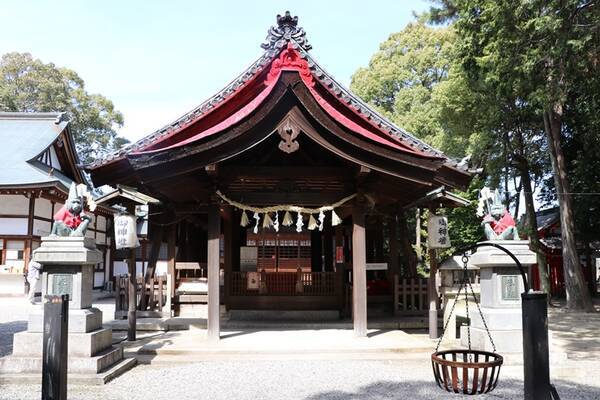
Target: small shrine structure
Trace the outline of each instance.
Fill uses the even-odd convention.
[[[277,25],[270,28],[262,46],[264,54],[222,90],[187,114],[108,158],[87,166],[95,185],[112,184],[128,185],[161,201],[162,208],[150,211],[149,241],[158,247],[166,237],[168,273],[176,281],[171,294],[177,304],[176,286],[186,278],[177,265],[196,263],[207,273],[208,301],[208,337],[219,339],[220,303],[229,309],[246,310],[339,310],[346,300],[351,308],[356,336],[365,336],[367,331],[367,268],[385,264],[384,274],[395,274],[399,271],[397,237],[390,241],[389,258],[384,260],[384,245],[390,235],[396,236],[395,221],[404,208],[441,186],[449,189],[466,187],[472,175],[457,163],[389,121],[336,81],[309,53],[312,47],[297,19],[287,12],[277,16]],[[383,220],[393,233],[384,233]],[[150,251],[156,258],[160,251]]]

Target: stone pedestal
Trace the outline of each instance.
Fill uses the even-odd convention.
[[[479,248],[471,257],[469,262],[480,269],[480,306],[498,353],[511,353],[522,352],[522,324],[521,295],[524,291],[524,285],[518,268],[513,260],[502,250],[489,246]],[[475,305],[470,307],[471,329],[471,344],[474,349],[492,351],[493,349],[483,323]],[[531,265],[536,263],[536,254],[530,250],[528,241],[510,241],[492,241],[513,253],[523,266],[527,273]],[[465,326],[461,330],[461,342],[465,347],[468,343]]]
[[[132,367],[136,362],[132,359],[124,360],[122,346],[112,346],[112,329],[102,327],[102,311],[92,307],[93,270],[95,265],[101,261],[102,254],[97,250],[93,239],[80,237],[44,237],[40,247],[33,252],[33,259],[42,264],[42,296],[68,294],[70,299],[69,307],[68,340],[68,362],[69,382],[74,375],[81,381],[92,383],[103,383]],[[30,313],[28,321],[28,330],[14,335],[13,355],[0,360],[1,381],[14,379],[22,381],[25,376],[41,378],[43,326],[43,306],[35,306]]]

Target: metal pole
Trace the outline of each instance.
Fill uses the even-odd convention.
[[[548,330],[547,325],[547,293],[521,293],[522,303],[523,343],[524,373],[524,396],[525,400],[551,400],[549,368]]]
[[[486,246],[496,247],[509,255],[516,264],[521,274],[525,291],[521,294],[522,302],[522,324],[524,368],[524,400],[559,400],[559,395],[550,383],[549,372],[549,355],[547,309],[547,293],[531,292],[524,268],[514,254],[502,246],[492,242],[481,242],[455,252],[460,253]]]
[[[42,367],[42,400],[67,400],[67,395],[68,329],[68,307],[69,295],[53,296],[45,296],[44,303],[44,321],[43,344]]]

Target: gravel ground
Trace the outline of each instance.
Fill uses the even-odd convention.
[[[410,360],[397,361],[322,361],[314,360],[290,361],[214,361],[172,366],[154,366],[140,365],[105,386],[69,386],[69,400],[136,400],[161,399],[184,400],[188,399],[267,400],[355,400],[359,399],[386,400],[390,399],[431,400],[463,397],[446,393],[435,385],[428,360]],[[584,361],[570,361],[562,365],[562,376],[568,376],[568,380],[553,380],[563,400],[600,400],[600,364],[594,356]],[[10,354],[12,347],[12,337],[14,333],[25,329],[29,305],[24,298],[0,298],[0,356]],[[522,399],[522,367],[503,367],[498,388],[490,394],[479,396],[480,399]],[[39,385],[0,385],[0,400],[37,400],[41,397]],[[104,320],[111,320],[113,302],[109,299],[94,304],[104,311]],[[570,363],[578,367],[578,371],[568,374]],[[581,338],[587,336],[578,331]],[[573,331],[572,325],[567,331]]]
[[[18,332],[27,330],[27,324],[28,314],[31,306],[25,297],[0,297],[0,357],[5,356],[12,353],[13,335]]]
[[[165,367],[139,366],[105,386],[85,387],[69,386],[69,399],[137,400],[158,399],[170,399],[185,400],[189,399],[282,400],[345,400],[362,399],[379,400],[396,399],[427,400],[455,398],[463,398],[442,391],[435,385],[427,361],[251,361],[243,362],[217,361]],[[479,396],[480,399],[523,399],[519,367],[508,367],[503,370],[498,388],[490,394]],[[600,385],[555,381],[562,400],[600,399]],[[5,385],[0,387],[0,399],[40,399],[39,386]]]

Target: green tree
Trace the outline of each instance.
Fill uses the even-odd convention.
[[[392,35],[380,45],[379,51],[372,56],[368,68],[361,68],[352,76],[351,87],[352,91],[374,106],[394,122],[423,140],[453,156],[461,157],[466,154],[470,135],[473,134],[473,127],[465,109],[471,108],[472,104],[454,102],[453,92],[468,91],[463,78],[455,73],[460,71],[452,68],[454,31],[450,28],[432,28],[420,20],[409,24],[405,29]],[[461,108],[463,119],[448,118],[452,107]]]
[[[117,135],[116,128],[123,126],[123,115],[115,109],[113,103],[102,95],[89,93],[85,90],[84,81],[72,70],[56,66],[52,63],[44,63],[27,53],[6,53],[0,60],[0,111],[25,112],[66,112],[71,121],[71,127],[81,162],[87,163],[108,153],[118,149],[129,141]]]
[[[514,204],[514,215],[518,215],[521,188],[525,193],[525,208],[532,247],[538,254],[540,265],[546,265],[538,237],[532,189],[543,178],[547,164],[547,148],[543,149],[539,129],[531,129],[535,111],[512,93],[499,93],[489,88],[490,82],[472,80],[462,63],[458,38],[453,25],[437,28],[426,25],[422,16],[419,21],[410,24],[402,31],[391,35],[372,58],[367,68],[359,69],[353,77],[351,86],[353,91],[378,108],[402,127],[454,157],[469,155],[471,167],[482,168],[485,179],[478,181],[479,187],[485,183],[493,187],[504,187],[507,208]],[[451,210],[450,214],[457,234],[452,242],[463,244],[483,238],[479,220],[467,210]],[[477,197],[472,185],[465,195]],[[518,191],[514,195],[509,192],[510,181]],[[547,276],[542,276],[543,287],[547,287]]]
[[[569,101],[579,82],[589,76],[590,65],[597,64],[598,57],[600,16],[597,1],[559,0],[508,1],[485,0],[438,0],[439,6],[432,8],[432,18],[438,21],[453,21],[458,40],[457,46],[462,66],[473,83],[482,82],[502,99],[512,98],[537,110],[540,125],[545,133],[552,165],[556,194],[560,208],[564,275],[568,309],[593,311],[590,295],[585,287],[576,247],[572,193],[568,170],[568,165],[563,148],[568,140],[569,131],[565,123],[565,111],[574,106]]]

